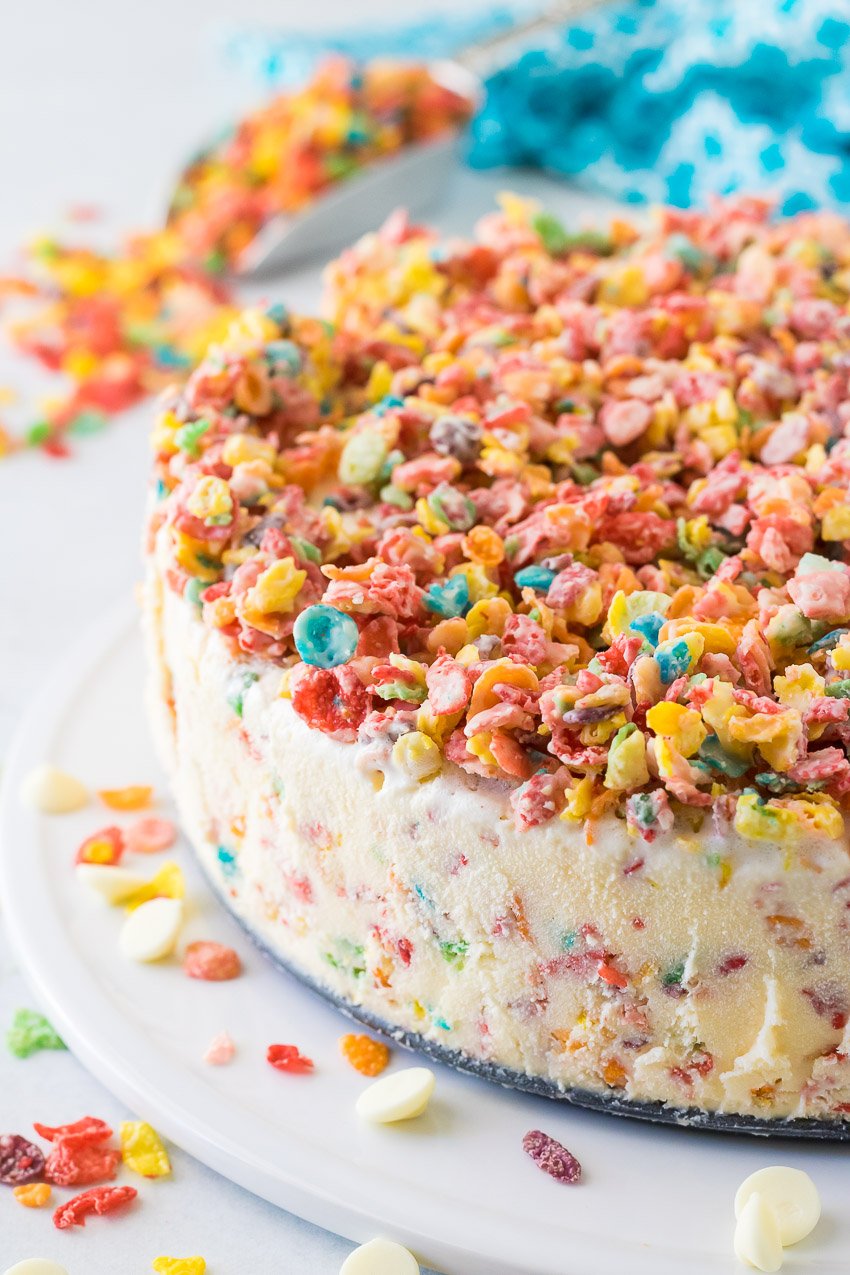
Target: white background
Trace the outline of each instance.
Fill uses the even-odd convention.
[[[374,0],[321,0],[309,7],[285,0],[149,0],[131,5],[103,0],[0,0],[0,274],[13,264],[16,246],[38,229],[61,230],[61,213],[76,201],[100,205],[108,216],[99,234],[149,225],[182,158],[237,110],[257,97],[256,85],[223,70],[215,39],[226,23],[374,22],[417,9]],[[129,592],[139,572],[138,551],[147,463],[149,404],[113,422],[105,432],[76,446],[74,458],[60,463],[35,453],[0,462],[0,759],[8,746],[17,720],[48,670],[108,605]],[[36,1253],[64,1262],[71,1275],[144,1275],[157,1253],[205,1255],[211,1275],[332,1275],[351,1245],[268,1206],[177,1152],[173,1182],[158,1184],[132,1218],[100,1220],[79,1234],[55,1233],[46,1214],[23,1209],[0,1187],[0,1269]],[[61,1094],[66,1120],[87,1113],[118,1121],[128,1115],[68,1054],[42,1054],[23,1063],[0,1054],[0,1131],[26,1131]],[[489,205],[504,177],[460,175],[436,219],[460,230]],[[56,384],[38,376],[0,341],[0,386],[15,385],[30,407]],[[10,956],[3,951],[0,973],[0,1025],[4,1030],[16,1005],[33,1003]],[[306,272],[274,284],[270,291],[297,306],[316,304],[318,285],[315,273]],[[34,419],[32,410],[21,417],[0,405],[0,419]],[[428,9],[455,8],[446,0]]]

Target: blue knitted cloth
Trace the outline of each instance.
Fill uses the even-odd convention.
[[[472,126],[468,160],[476,168],[504,165],[538,166],[630,202],[667,202],[681,207],[704,204],[709,196],[743,190],[771,193],[785,213],[816,206],[850,204],[850,0],[629,0],[597,6],[575,24],[522,49],[487,79],[485,103]],[[419,56],[439,56],[511,23],[512,9],[502,5],[459,18],[432,18],[411,26],[340,34],[330,45],[355,57],[415,52]],[[229,54],[275,83],[328,47],[328,43],[282,33],[240,33],[230,38]]]

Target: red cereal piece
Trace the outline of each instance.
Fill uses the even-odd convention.
[[[108,1141],[113,1135],[113,1130],[107,1123],[97,1118],[86,1116],[70,1124],[54,1127],[48,1126],[35,1122],[33,1127],[38,1134],[47,1141],[52,1143],[62,1140],[67,1142],[74,1141],[81,1143],[96,1143]]]
[[[295,710],[310,725],[326,733],[337,735],[341,738],[353,740],[356,730],[365,718],[370,708],[369,695],[352,668],[347,666],[325,669],[305,666],[297,679],[293,679],[292,705]]]
[[[151,816],[136,820],[126,831],[124,837],[127,848],[136,853],[154,853],[169,848],[174,842],[176,835],[175,825],[169,820]]]
[[[48,1181],[58,1186],[90,1185],[114,1179],[121,1156],[117,1149],[105,1147],[99,1143],[70,1139],[58,1139],[45,1164],[44,1175]]]
[[[241,959],[234,949],[216,942],[200,940],[189,944],[185,952],[183,963],[183,971],[191,978],[207,981],[227,981],[238,977],[242,971]]]
[[[575,1184],[581,1180],[582,1170],[580,1162],[561,1144],[550,1136],[537,1129],[524,1134],[522,1145],[524,1150],[531,1158],[537,1166],[557,1181],[567,1184]]]
[[[65,1202],[56,1209],[53,1216],[54,1225],[58,1229],[66,1229],[77,1226],[85,1226],[87,1217],[91,1215],[104,1215],[125,1207],[137,1197],[138,1193],[134,1187],[122,1185],[115,1187],[96,1187],[80,1194]]]
[[[295,1074],[306,1074],[312,1072],[314,1068],[314,1063],[311,1059],[301,1054],[297,1046],[286,1044],[273,1044],[268,1047],[266,1056],[269,1063],[278,1070]]]
[[[428,698],[432,711],[441,717],[463,711],[469,701],[472,689],[472,678],[468,669],[446,654],[440,656],[426,670],[426,682],[428,689]]]
[[[0,1135],[0,1184],[15,1185],[28,1183],[43,1177],[45,1158],[41,1150],[22,1136],[17,1134]]]
[[[97,864],[107,866],[118,864],[125,850],[125,839],[121,830],[116,826],[107,826],[86,838],[78,848],[75,859],[75,863]]]

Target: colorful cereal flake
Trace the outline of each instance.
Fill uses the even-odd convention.
[[[360,1074],[371,1077],[379,1075],[388,1065],[390,1058],[390,1051],[387,1045],[363,1034],[346,1034],[340,1038],[339,1044],[340,1052],[347,1062]]]
[[[60,1205],[53,1214],[54,1226],[59,1230],[85,1226],[87,1218],[93,1215],[102,1216],[125,1208],[139,1195],[136,1189],[130,1186],[123,1185],[112,1187],[96,1187],[81,1193]]]
[[[277,1070],[293,1074],[308,1074],[313,1072],[314,1066],[312,1059],[301,1054],[297,1046],[289,1044],[273,1044],[268,1047],[266,1055],[267,1061]]]
[[[539,1168],[557,1181],[567,1184],[575,1184],[581,1180],[582,1168],[578,1160],[560,1143],[550,1136],[539,1130],[532,1130],[524,1135],[522,1143],[523,1149]]]
[[[17,1057],[24,1059],[41,1050],[65,1050],[67,1047],[46,1018],[36,1011],[22,1008],[15,1011],[12,1024],[7,1033],[6,1040],[9,1051]]]

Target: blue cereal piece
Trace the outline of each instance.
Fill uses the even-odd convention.
[[[442,584],[434,582],[430,584],[424,602],[426,608],[446,618],[453,618],[464,615],[470,606],[469,585],[465,575],[456,575]]]
[[[267,343],[265,350],[266,358],[273,371],[291,377],[295,376],[302,370],[302,358],[300,350],[291,340],[281,339]]]
[[[645,614],[636,616],[629,624],[629,629],[643,636],[654,649],[657,645],[660,631],[665,622],[665,618],[659,611],[653,611]]]
[[[538,592],[547,592],[555,577],[555,572],[545,567],[538,565],[530,565],[516,572],[514,579],[519,588],[529,587]]]
[[[667,686],[688,672],[691,662],[691,651],[685,639],[678,639],[672,642],[663,644],[655,650],[655,658],[658,664],[661,681]]]
[[[354,654],[359,640],[359,631],[356,623],[351,616],[327,604],[317,604],[307,608],[298,615],[293,628],[293,639],[299,655],[304,663],[323,669],[329,669],[348,662]]]

